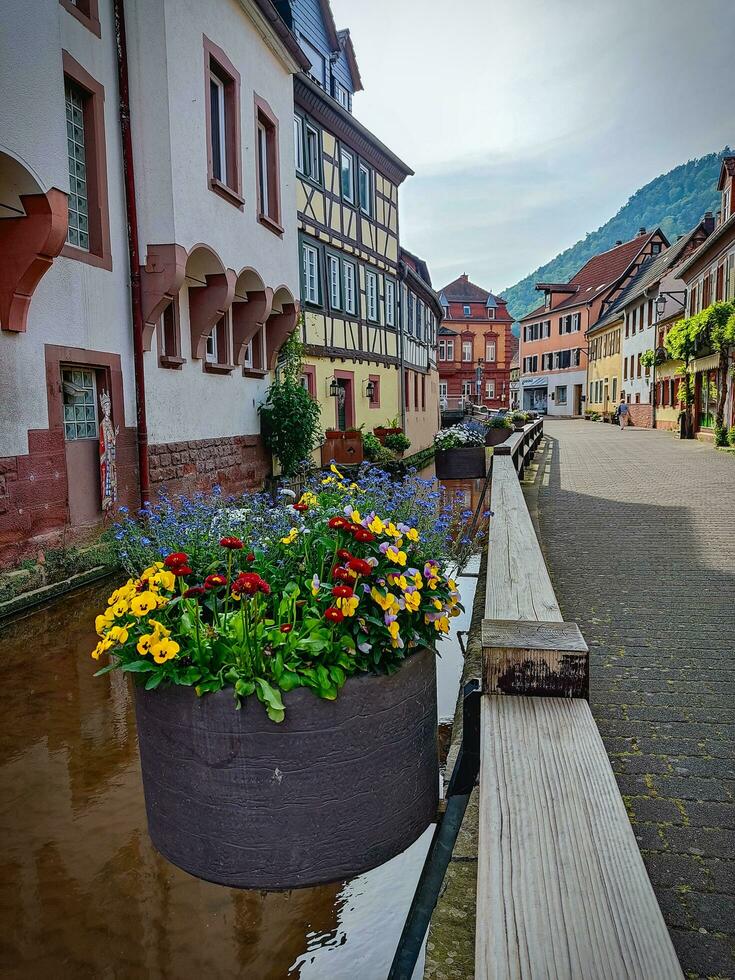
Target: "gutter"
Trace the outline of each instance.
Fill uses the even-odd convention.
[[[150,495],[150,489],[144,360],[142,296],[141,290],[140,261],[132,134],[130,123],[130,103],[124,7],[124,0],[113,0],[113,11],[118,73],[120,122],[121,132],[130,273],[135,388],[136,402],[139,487],[141,507],[146,505]]]
[[[399,261],[398,266],[398,300],[397,304],[398,316],[398,326],[399,390],[401,421],[401,425],[404,435],[406,431],[405,390],[404,350],[403,339],[404,334],[403,325],[403,291],[402,287],[405,280],[405,265]]]

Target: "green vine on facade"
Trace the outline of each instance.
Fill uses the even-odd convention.
[[[716,353],[718,357],[717,403],[715,418],[715,440],[717,445],[726,445],[727,434],[724,422],[724,411],[726,398],[730,348],[735,345],[735,303],[718,301],[698,313],[679,321],[672,326],[665,339],[666,350],[670,358],[684,361],[683,374],[684,385],[680,385],[680,400],[683,404],[686,420],[686,438],[693,438],[693,418],[694,388],[691,373],[691,364],[695,357],[708,353]]]
[[[304,348],[299,338],[300,326],[298,326],[281,347],[275,379],[268,390],[265,402],[259,407],[263,439],[266,446],[277,460],[284,476],[291,477],[296,475],[317,445],[320,431],[320,406],[309,394],[301,380]]]

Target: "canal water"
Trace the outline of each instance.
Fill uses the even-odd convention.
[[[385,980],[431,838],[432,827],[405,852],[379,868],[348,881],[289,892],[266,893],[230,889],[200,881],[169,864],[149,844],[139,767],[133,705],[126,677],[115,672],[96,679],[89,653],[95,642],[93,618],[109,592],[109,583],[90,587],[0,631],[0,660],[4,669],[0,735],[0,975],[4,978],[184,978],[188,977],[329,980]],[[456,632],[441,645],[438,673],[439,717],[452,717],[461,673],[462,655]],[[464,605],[470,610],[477,578],[461,578]],[[476,499],[478,485],[471,482],[451,488],[466,489],[468,502]],[[453,621],[456,630],[467,630],[469,612]]]

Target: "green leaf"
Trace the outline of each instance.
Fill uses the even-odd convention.
[[[97,677],[105,674],[113,670],[119,666],[118,662],[114,662],[103,667],[96,671],[93,676]]]
[[[302,686],[302,678],[297,673],[288,670],[284,670],[278,680],[279,686],[285,693],[298,687]]]
[[[160,684],[164,677],[164,672],[159,672],[151,675],[147,680],[145,686],[145,690],[152,690],[156,688]]]
[[[129,662],[122,665],[122,670],[128,672],[148,672],[156,670],[157,668],[155,664],[147,661],[138,660]]]
[[[237,694],[243,697],[246,697],[252,694],[255,690],[255,683],[252,681],[246,681],[239,679],[235,684],[235,690]]]
[[[279,690],[273,688],[264,678],[256,678],[255,683],[258,689],[258,697],[264,703],[271,706],[275,709],[283,711],[284,707]]]

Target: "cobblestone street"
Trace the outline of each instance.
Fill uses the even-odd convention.
[[[547,421],[537,485],[540,536],[564,618],[578,621],[591,650],[591,706],[601,732],[649,872],[686,976],[735,978],[735,459],[699,442],[680,442],[667,433],[578,421]]]

